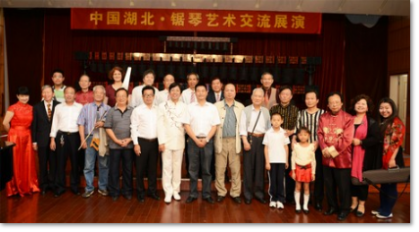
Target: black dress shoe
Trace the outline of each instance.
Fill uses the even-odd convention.
[[[358,208],[358,206],[354,207],[356,208],[350,208],[350,212],[353,213],[351,212],[356,212]]]
[[[115,201],[117,201],[119,197],[117,196],[112,196],[112,200]]]
[[[45,189],[41,191],[41,195],[44,196],[46,194],[46,190]]]
[[[137,196],[137,200],[141,203],[143,203],[145,200],[144,196],[138,195]]]
[[[322,211],[322,204],[318,203],[316,203],[314,207],[315,209],[316,210],[320,212]]]
[[[331,207],[331,208],[328,209],[330,210],[325,211],[323,214],[327,216],[327,215],[331,215],[337,213],[337,210],[335,208]]]
[[[306,214],[310,213],[309,212],[308,208],[307,210],[303,209],[303,212]]]
[[[160,201],[160,197],[156,194],[155,193],[153,194],[149,194],[148,196],[153,199],[158,201],[159,199]]]
[[[56,192],[55,194],[54,192],[54,197],[57,198],[61,196],[64,192]]]
[[[197,198],[190,196],[189,196],[186,201],[186,203],[191,203],[197,199]]]
[[[249,205],[250,203],[251,205],[251,200],[249,199],[245,199],[245,204]]]
[[[123,195],[124,198],[128,200],[131,200],[132,199],[132,195],[130,195],[126,194],[128,195]]]
[[[263,204],[267,203],[265,202],[267,201],[261,198],[256,198],[256,200],[257,200]]]
[[[295,212],[296,213],[298,214],[301,213],[301,209],[296,209]]]
[[[81,195],[80,191],[78,190],[72,190],[73,194],[77,195],[77,196]]]
[[[346,219],[349,213],[350,212],[344,211],[340,213],[339,212],[337,219],[340,221],[342,221]]]
[[[208,203],[213,204],[214,203],[214,199],[213,201],[212,197],[210,197],[202,199],[208,202]]]
[[[222,202],[224,200],[225,196],[218,196],[217,198],[217,202]]]
[[[357,211],[356,212],[356,216],[359,217],[363,217],[365,212]]]
[[[239,197],[233,197],[233,201],[238,204],[241,204],[241,198]]]

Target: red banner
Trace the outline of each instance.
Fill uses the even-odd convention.
[[[71,11],[71,29],[96,30],[146,30],[169,31],[195,31],[218,32],[249,32],[272,33],[286,33],[317,34],[321,34],[322,17],[322,13],[314,13],[255,11],[211,10],[192,10],[170,9],[105,9],[83,8],[73,8]]]

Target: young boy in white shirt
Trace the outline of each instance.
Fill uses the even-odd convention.
[[[269,187],[270,202],[269,206],[273,208],[283,209],[284,207],[283,203],[285,199],[284,186],[285,169],[288,167],[288,153],[289,155],[288,145],[290,142],[285,130],[281,128],[281,124],[283,123],[283,119],[279,113],[274,113],[271,117],[272,126],[266,133],[263,140],[263,144],[265,145],[264,151],[265,157],[265,167],[267,171],[268,169]]]

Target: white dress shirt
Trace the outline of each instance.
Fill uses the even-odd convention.
[[[131,137],[135,146],[138,144],[138,137],[148,139],[153,139],[157,138],[157,107],[154,105],[152,105],[151,109],[146,106],[148,105],[142,104],[134,109],[131,115]]]
[[[158,141],[160,145],[164,144],[167,149],[175,150],[184,149],[185,145],[185,133],[183,125],[182,120],[187,112],[187,105],[179,100],[176,104],[171,100],[169,100],[160,104],[158,108],[158,122],[157,126],[158,130]]]
[[[191,128],[194,133],[196,137],[206,137],[210,131],[212,127],[220,124],[220,121],[216,107],[212,103],[207,102],[202,106],[196,102],[188,105],[186,114],[182,122],[191,126]]]
[[[146,86],[144,85],[140,85],[142,86],[138,86],[133,89],[132,94],[130,105],[130,106],[134,108],[140,105],[143,105],[144,103],[142,95],[142,89]],[[159,91],[157,88],[153,87],[155,91],[155,94],[153,104],[157,106],[158,105],[158,101]]]
[[[191,97],[193,93],[194,96],[194,102],[197,102],[197,97],[196,99],[195,91],[193,91],[189,88],[187,89],[185,89],[182,93],[182,100],[185,104],[189,105],[191,102]]]
[[[169,100],[170,99],[169,92],[167,89],[165,89],[159,92],[158,93],[158,99],[157,101],[159,107],[160,105],[160,104]]]
[[[77,121],[80,113],[83,107],[81,104],[75,102],[71,105],[67,105],[64,101],[64,103],[59,104],[55,107],[55,111],[53,116],[52,125],[50,136],[51,137],[55,138],[58,131],[69,132],[73,133],[79,131]]]
[[[253,129],[260,110],[256,111],[253,105],[252,106],[252,110],[250,122],[248,127],[246,127],[246,123],[247,117],[244,111],[241,115],[240,124],[240,135],[243,136],[241,135],[247,136],[248,132],[251,133]],[[253,133],[258,134],[263,134],[270,128],[266,128],[266,121],[262,112],[261,113],[258,122]]]

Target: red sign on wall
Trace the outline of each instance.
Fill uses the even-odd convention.
[[[207,10],[156,9],[105,9],[83,8],[73,8],[71,11],[71,29],[94,30],[146,30],[169,31],[195,31],[218,32],[250,32],[273,33],[286,33],[317,34],[321,33],[322,13],[304,13],[257,11]]]

